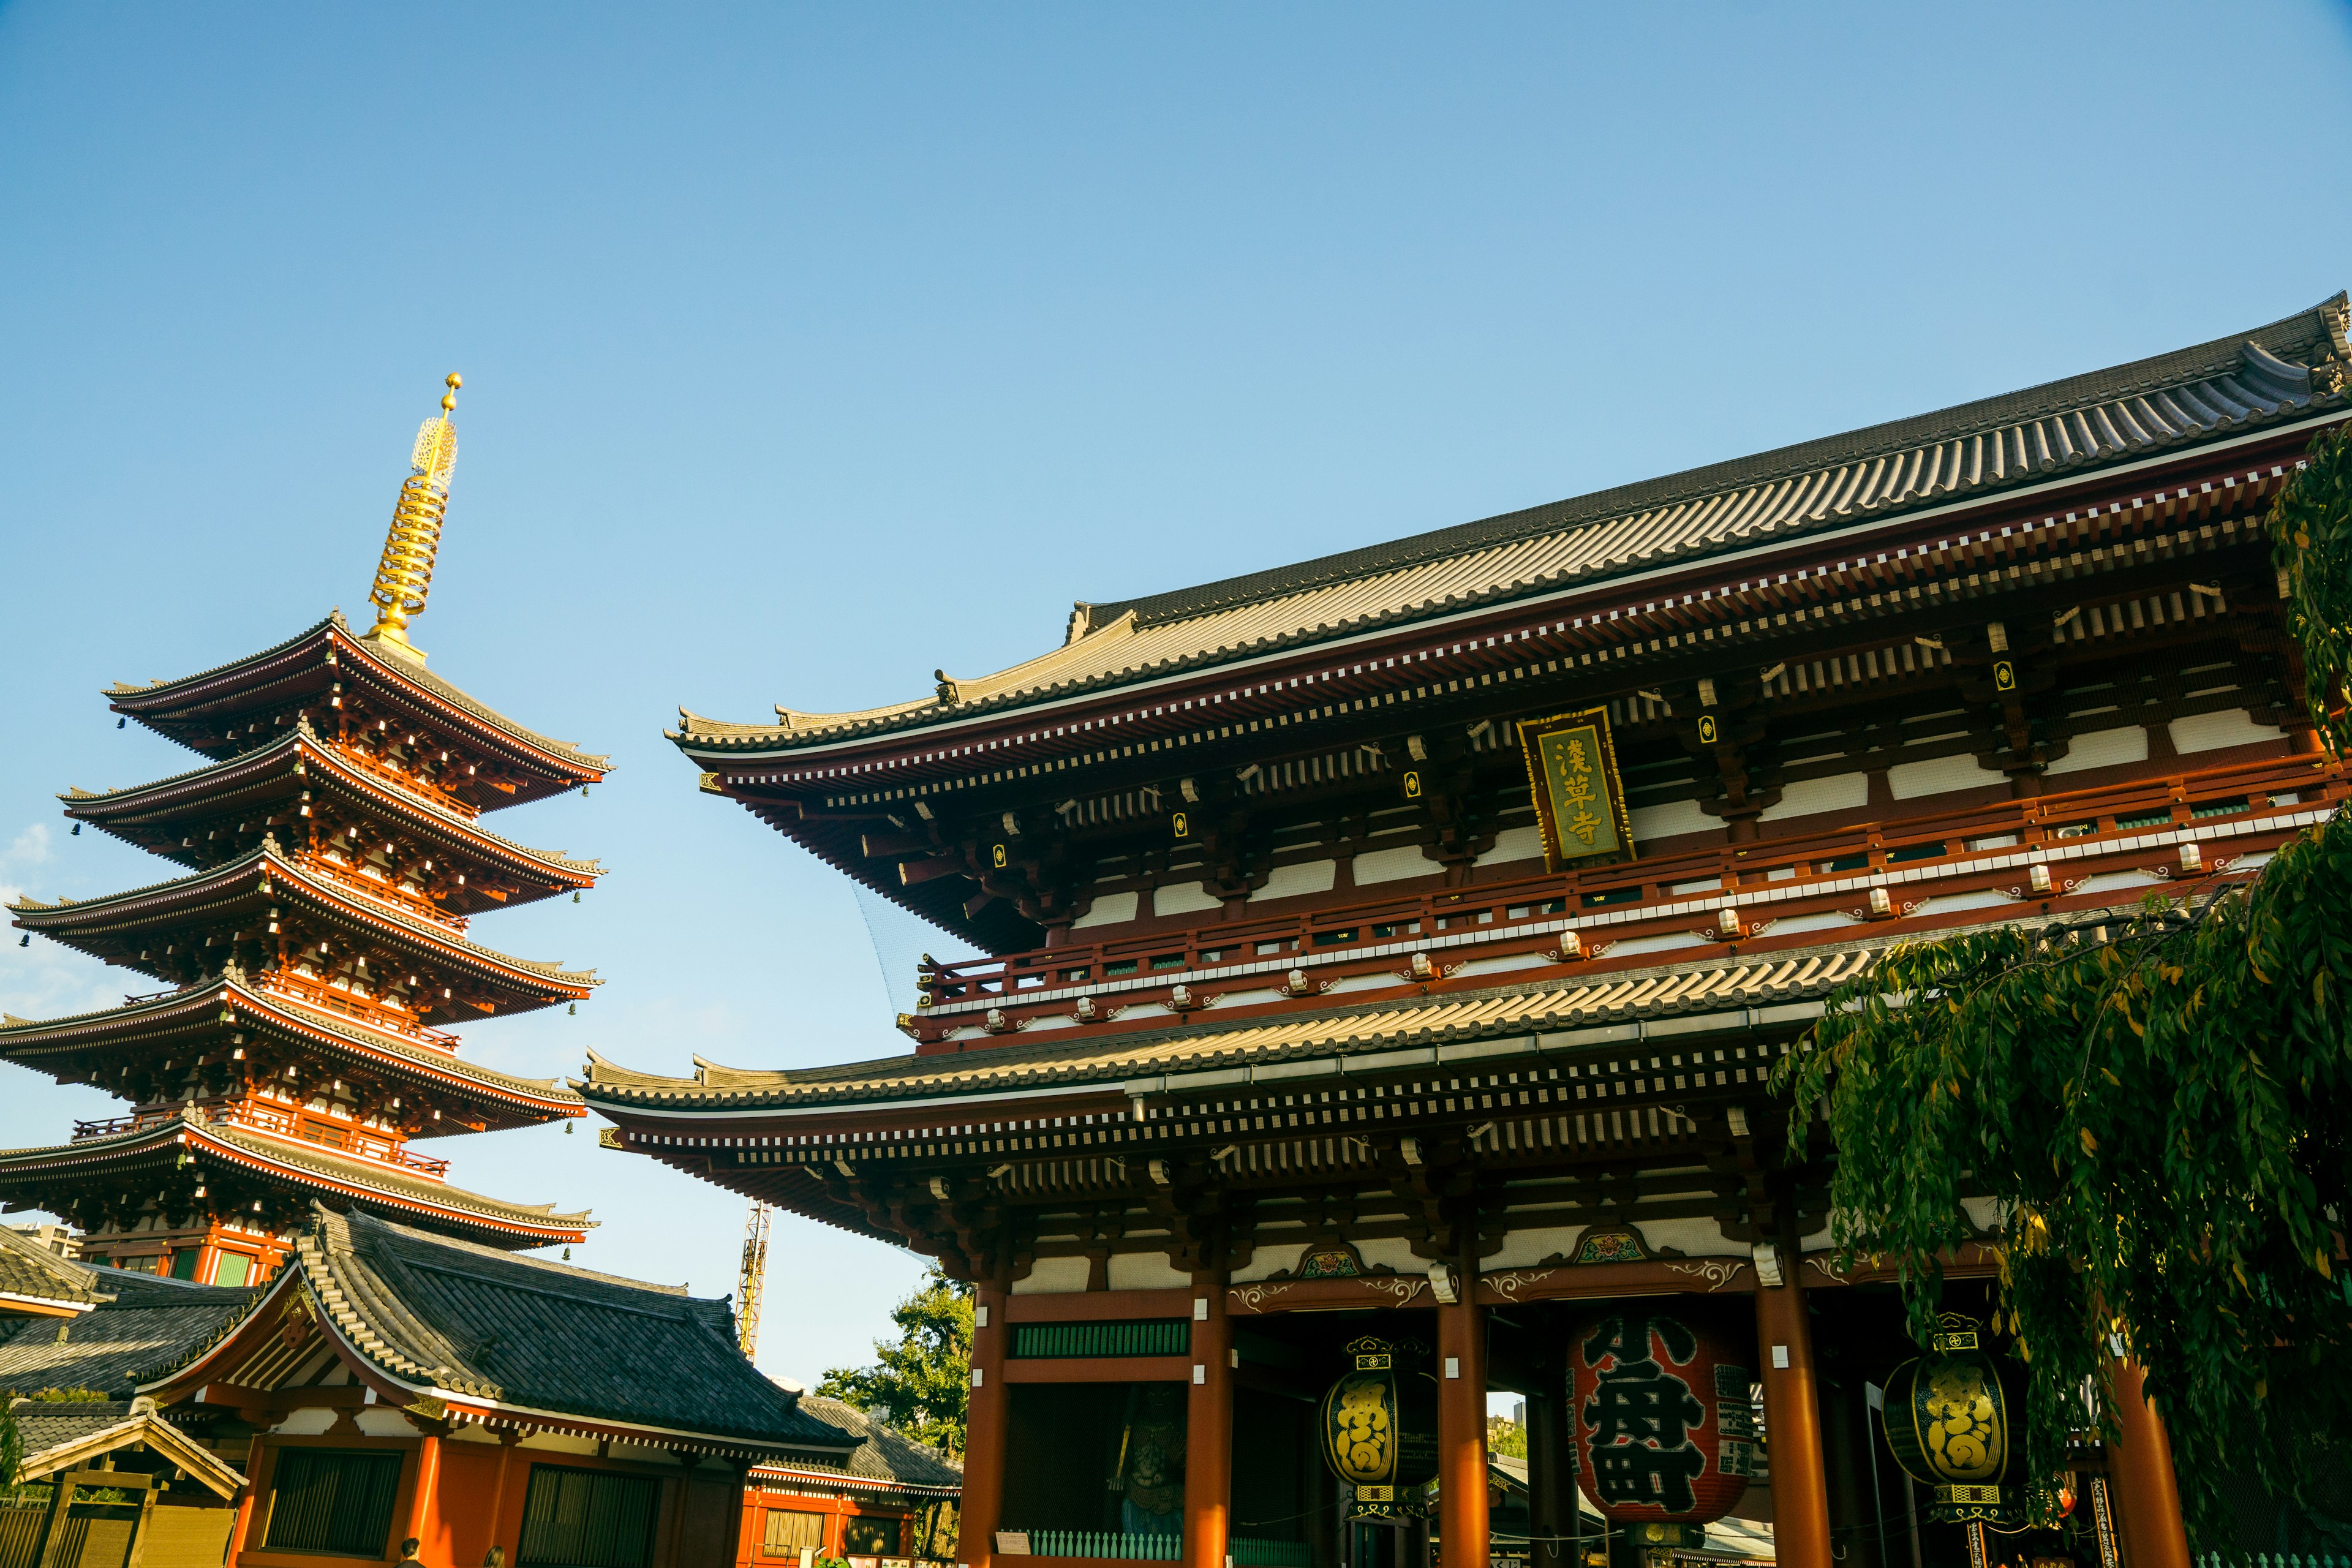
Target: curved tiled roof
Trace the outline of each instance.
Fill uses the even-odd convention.
[[[603,869],[600,861],[570,858],[562,851],[530,847],[490,831],[418,792],[392,785],[352,766],[336,748],[320,740],[306,718],[296,728],[236,757],[133,786],[93,792],[76,787],[56,797],[68,805],[67,814],[110,831],[104,808],[135,806],[142,796],[228,778],[238,771],[255,766],[276,753],[307,748],[311,758],[333,771],[347,787],[372,789],[387,795],[397,809],[406,811],[428,826],[457,837],[477,837],[514,855],[560,870],[599,876]]]
[[[2167,452],[2352,405],[2346,295],[2251,331],[1990,399],[1348,552],[1120,604],[1080,606],[1066,647],[990,677],[952,683],[954,694],[842,714],[803,713],[778,707],[779,723],[728,723],[686,712],[675,740],[688,752],[778,749],[985,712],[1568,586],[2005,489]]]
[[[405,932],[453,950],[485,965],[533,974],[564,985],[591,988],[601,984],[593,971],[574,972],[564,969],[560,961],[531,961],[509,955],[472,942],[455,931],[434,925],[347,882],[318,879],[280,853],[272,838],[244,856],[196,874],[89,900],[60,899],[49,903],[25,897],[3,907],[20,916],[55,915],[69,910],[76,918],[98,913],[130,900],[199,888],[211,881],[227,882],[266,863],[273,876],[322,899],[352,903]],[[27,928],[52,933],[66,922],[37,921]]]
[[[941,1450],[916,1442],[850,1403],[807,1392],[798,1396],[802,1409],[862,1440],[846,1467],[849,1475],[867,1479],[937,1488],[961,1488],[963,1468]]]
[[[158,705],[149,700],[168,699],[183,689],[247,666],[258,664],[331,633],[339,633],[345,647],[368,660],[376,671],[398,682],[412,684],[512,739],[599,775],[610,771],[610,755],[585,752],[577,746],[531,731],[426,669],[421,662],[386,657],[376,650],[365,637],[353,634],[339,607],[320,622],[277,645],[184,677],[154,680],[143,685],[118,681],[101,693],[119,706],[129,703],[128,711]]]
[[[10,1228],[0,1226],[0,1295],[21,1300],[27,1299],[67,1306],[88,1307],[101,1300],[93,1269],[61,1256]]]
[[[35,1164],[99,1163],[183,1140],[192,1152],[211,1146],[214,1157],[238,1155],[283,1168],[281,1179],[310,1180],[373,1196],[391,1205],[426,1212],[446,1223],[472,1225],[490,1233],[513,1235],[516,1246],[544,1246],[594,1227],[587,1213],[558,1213],[552,1205],[517,1205],[413,1175],[381,1163],[345,1156],[301,1141],[277,1138],[208,1119],[191,1107],[175,1117],[133,1130],[69,1143],[0,1150],[0,1175]]]
[[[1817,1000],[1874,963],[1885,942],[1806,951],[1740,962],[1717,961],[1616,972],[1580,983],[1531,990],[1501,988],[1266,1018],[1215,1029],[1197,1024],[1125,1037],[1013,1044],[952,1056],[908,1056],[808,1069],[765,1071],[701,1064],[694,1079],[671,1078],[624,1069],[591,1053],[586,1077],[572,1080],[583,1098],[599,1109],[732,1110],[960,1096],[1065,1088],[1074,1090],[1113,1089],[1141,1077],[1318,1058],[1344,1058],[1475,1038]]]
[[[457,1055],[367,1026],[289,997],[254,990],[237,972],[225,971],[167,994],[82,1014],[33,1021],[0,1014],[0,1058],[20,1049],[24,1037],[89,1026],[112,1026],[150,1015],[197,1003],[209,1014],[213,997],[226,988],[256,1012],[276,1012],[373,1051],[393,1055],[435,1075],[466,1080],[492,1092],[525,1100],[578,1103],[578,1096],[559,1079],[523,1078],[466,1060]]]
[[[88,1270],[105,1300],[93,1310],[66,1323],[55,1319],[29,1319],[0,1342],[0,1388],[27,1393],[56,1387],[86,1387],[116,1398],[128,1398],[138,1384],[177,1369],[225,1336],[262,1293],[262,1289],[205,1286],[95,1267]]]
[[[833,1456],[846,1455],[861,1438],[802,1408],[796,1397],[759,1373],[735,1345],[733,1315],[726,1301],[692,1298],[680,1288],[648,1284],[449,1240],[360,1214],[344,1216],[321,1207],[297,1239],[296,1251],[307,1284],[343,1340],[400,1383],[532,1410]]]

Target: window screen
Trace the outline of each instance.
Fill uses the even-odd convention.
[[[266,1542],[269,1550],[341,1553],[380,1559],[386,1550],[404,1461],[402,1451],[286,1447],[277,1450]]]
[[[844,1521],[844,1547],[846,1554],[867,1556],[897,1555],[899,1531],[898,1519],[850,1518]]]
[[[658,1509],[660,1482],[657,1479],[536,1464],[530,1470],[520,1546],[519,1568],[644,1568],[652,1559],[651,1544]]]
[[[251,1258],[239,1254],[222,1253],[216,1257],[214,1284],[223,1287],[241,1287],[247,1284],[253,1261]]]
[[[763,1555],[794,1556],[804,1548],[814,1552],[823,1552],[826,1515],[821,1513],[772,1509],[766,1513],[762,1548]]]
[[[173,1254],[169,1276],[176,1279],[190,1280],[194,1279],[201,1255],[200,1249],[190,1247]]]

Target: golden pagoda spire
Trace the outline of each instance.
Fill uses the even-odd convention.
[[[448,390],[441,400],[441,416],[423,422],[412,454],[412,474],[404,480],[370,597],[377,608],[376,620],[366,637],[420,661],[426,656],[409,642],[404,631],[411,617],[423,613],[428,595],[457,446],[452,415],[462,378],[454,372],[445,379]]]

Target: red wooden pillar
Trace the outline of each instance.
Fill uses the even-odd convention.
[[[1781,1283],[1774,1287],[1759,1279],[1754,1300],[1769,1447],[1776,1559],[1780,1568],[1833,1568],[1815,1367],[1803,1290],[1798,1281],[1801,1258],[1792,1247],[1778,1248]]]
[[[1000,1527],[1009,1419],[1009,1391],[1003,1379],[1010,1329],[1004,1320],[1008,1291],[999,1284],[981,1283],[976,1289],[975,1321],[958,1556],[970,1568],[988,1568],[994,1555],[994,1534]]]
[[[1475,1303],[1475,1260],[1466,1255],[1454,1267],[1454,1302],[1438,1306],[1438,1389],[1439,1568],[1488,1568],[1490,1557],[1486,1418],[1486,1367],[1484,1310]]]
[[[1226,1278],[1222,1270],[1199,1270],[1192,1273],[1192,1380],[1188,1392],[1182,1558],[1185,1568],[1225,1568],[1228,1552],[1233,1398],[1233,1341],[1226,1308]]]
[[[2145,1399],[2145,1373],[2136,1363],[2120,1359],[2113,1369],[2119,1440],[2108,1446],[2109,1472],[2116,1497],[2117,1521],[2128,1568],[2191,1568],[2177,1479],[2168,1435],[2158,1414]]]
[[[436,1518],[442,1441],[437,1433],[426,1431],[420,1436],[415,1483],[412,1492],[404,1537],[419,1541],[419,1561],[441,1543],[429,1532]]]

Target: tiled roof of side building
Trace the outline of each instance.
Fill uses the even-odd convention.
[[[247,666],[257,665],[335,632],[385,675],[410,683],[520,742],[599,775],[610,771],[610,755],[589,753],[573,744],[539,733],[496,710],[415,661],[388,658],[376,652],[363,637],[352,632],[339,607],[321,621],[277,645],[184,677],[158,679],[142,684],[117,681],[101,694],[131,711],[168,707],[168,700],[182,690]]]
[[[0,1313],[5,1313],[10,1300],[83,1308],[94,1305],[100,1300],[93,1269],[65,1258],[9,1227],[0,1226]]]
[[[810,1069],[761,1071],[699,1063],[694,1079],[632,1072],[593,1056],[576,1087],[592,1105],[614,1110],[744,1110],[949,1098],[1055,1089],[1115,1089],[1139,1079],[1320,1058],[1339,1059],[1483,1038],[1815,1002],[1874,963],[1885,940],[1742,960],[1721,960],[1627,970],[1533,988],[1496,988],[1238,1022],[1222,1029],[1198,1022],[1176,1028],[1095,1039],[1058,1037],[949,1056],[907,1056]]]
[[[1943,410],[1327,557],[1131,601],[1080,606],[1064,647],[992,676],[957,681],[951,704],[932,697],[856,712],[813,713],[778,707],[776,722],[730,723],[686,713],[677,743],[688,752],[778,751],[982,713],[1574,585],[2005,490],[2352,407],[2352,357],[2344,293],[2273,323],[2161,355]]]
[[[848,1403],[814,1394],[799,1395],[801,1409],[864,1440],[850,1458],[847,1472],[857,1478],[929,1487],[961,1487],[963,1468],[943,1451],[915,1441]]]
[[[0,1389],[26,1395],[48,1389],[89,1389],[109,1398],[130,1398],[137,1385],[175,1371],[225,1336],[262,1293],[262,1289],[205,1286],[105,1268],[89,1268],[97,1290],[110,1298],[76,1320],[28,1319],[0,1341]]]
[[[859,1442],[857,1436],[803,1408],[797,1397],[759,1373],[735,1345],[732,1311],[725,1301],[689,1297],[683,1289],[646,1283],[440,1238],[360,1214],[342,1217],[320,1207],[297,1240],[297,1253],[308,1284],[342,1338],[398,1383],[550,1413],[803,1451],[810,1458],[839,1464]]]

